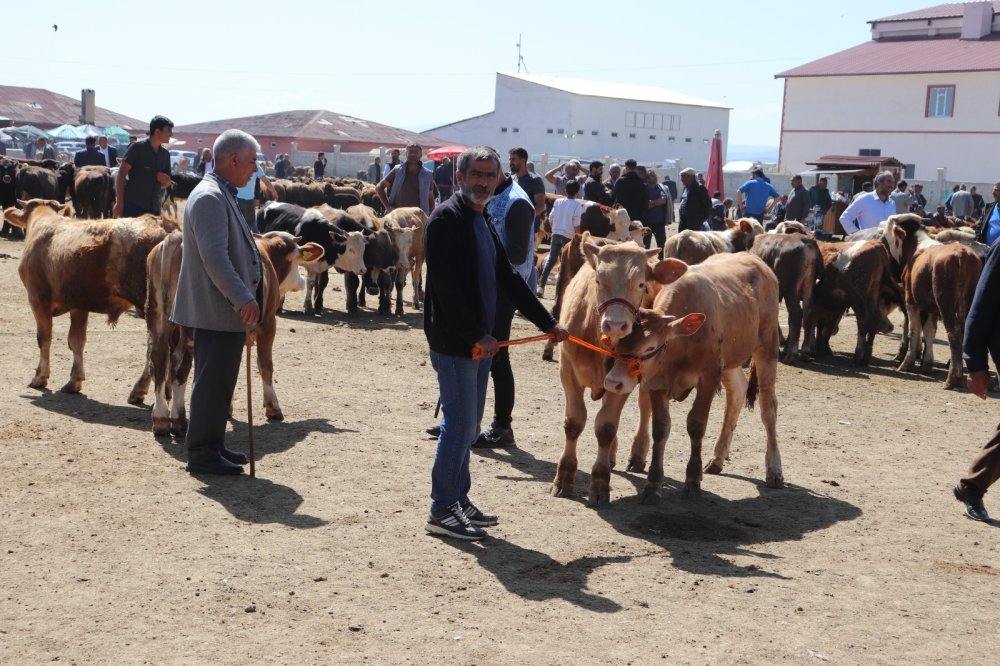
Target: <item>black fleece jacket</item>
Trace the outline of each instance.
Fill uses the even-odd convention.
[[[452,356],[471,357],[473,345],[491,332],[483,328],[477,274],[477,254],[473,223],[477,212],[467,204],[460,193],[456,193],[435,208],[428,220],[425,233],[425,254],[427,267],[424,330],[431,350]],[[542,331],[548,331],[557,323],[513,268],[492,224],[487,224],[497,252],[496,271],[497,287],[518,310]],[[489,221],[489,213],[483,212],[484,217]]]

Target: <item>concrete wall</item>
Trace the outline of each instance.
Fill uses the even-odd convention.
[[[791,78],[786,81],[785,104],[781,142],[780,169],[789,173],[807,169],[806,162],[829,154],[858,155],[859,149],[881,149],[881,156],[891,156],[915,167],[912,180],[937,180],[937,167],[945,167],[950,178],[960,181],[990,182],[999,175],[995,157],[1000,153],[1000,123],[999,110],[1000,72],[894,75],[867,77],[829,77]],[[949,118],[926,118],[925,114],[928,85],[955,85],[954,116]]]
[[[504,155],[512,147],[524,147],[535,158],[543,153],[553,163],[575,157],[586,160],[610,158],[619,162],[632,157],[641,163],[662,163],[666,160],[679,160],[680,168],[689,166],[702,170],[707,166],[710,141],[716,128],[723,131],[723,158],[728,134],[729,109],[615,99],[577,95],[511,77],[497,76],[495,112],[432,130],[434,135],[464,145],[486,144],[494,146]],[[676,116],[676,129],[629,127],[626,119],[629,112]]]

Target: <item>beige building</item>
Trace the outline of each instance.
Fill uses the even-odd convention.
[[[871,21],[872,41],[775,75],[785,81],[779,163],[782,171],[793,173],[807,169],[807,164],[824,155],[893,156],[905,165],[903,177],[931,181],[939,177],[938,168],[945,167],[948,181],[991,182],[1000,177],[996,156],[1000,153],[1000,1],[990,2],[951,3]]]

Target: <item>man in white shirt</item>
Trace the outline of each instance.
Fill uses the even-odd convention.
[[[539,280],[538,294],[539,298],[543,297],[547,279],[550,272],[560,254],[563,247],[571,241],[574,234],[578,232],[581,224],[582,205],[577,198],[580,188],[579,181],[570,178],[565,184],[566,198],[555,200],[550,216],[552,230],[549,254]]]
[[[890,199],[890,194],[895,186],[894,178],[891,172],[885,170],[874,179],[874,191],[861,195],[854,199],[840,217],[840,222],[847,234],[853,233],[860,230],[877,226],[891,216],[896,214],[896,204]]]

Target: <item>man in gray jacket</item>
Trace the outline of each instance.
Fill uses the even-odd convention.
[[[225,448],[224,441],[229,409],[239,372],[247,327],[255,325],[259,319],[263,285],[260,256],[253,237],[235,199],[237,188],[245,185],[256,168],[256,153],[261,149],[252,136],[239,130],[227,130],[214,143],[215,167],[192,192],[185,207],[183,231],[183,256],[171,321],[194,329],[194,377],[191,396],[191,410],[186,439],[189,472],[193,474],[241,474],[247,461],[246,455]]]

